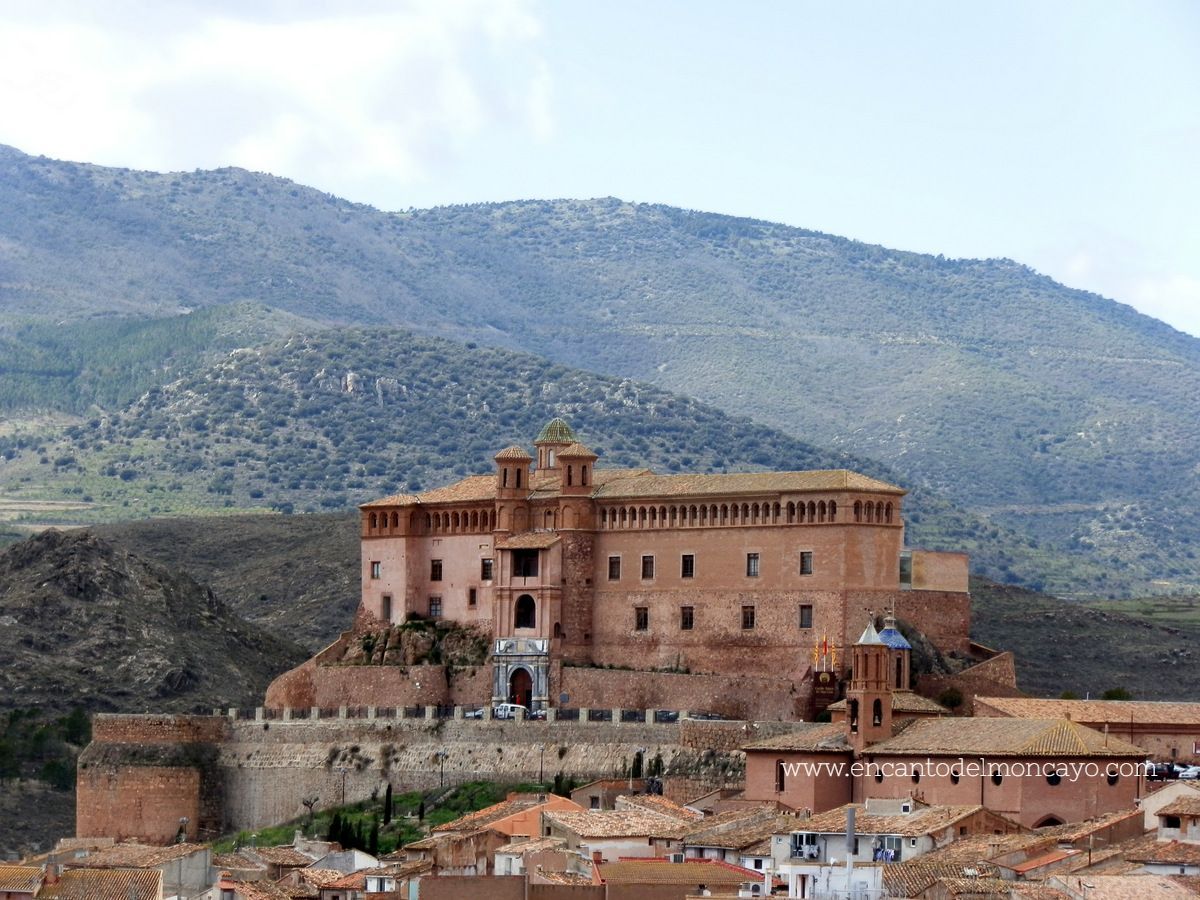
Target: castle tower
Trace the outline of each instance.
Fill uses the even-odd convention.
[[[846,693],[848,737],[857,755],[869,745],[892,736],[892,704],[891,649],[876,630],[873,615],[865,630],[851,649],[852,678]]]
[[[519,533],[528,529],[528,506],[527,501],[530,491],[530,464],[532,457],[523,449],[514,445],[503,450],[494,457],[496,463],[497,531]]]
[[[580,443],[575,442],[557,452],[556,456],[561,474],[561,491],[564,496],[587,496],[592,492],[594,464],[598,458],[595,453]]]
[[[550,421],[542,428],[534,442],[537,452],[537,470],[550,470],[558,467],[558,460],[560,452],[577,442],[577,437],[565,420],[556,417]]]

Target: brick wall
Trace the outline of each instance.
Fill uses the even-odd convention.
[[[595,565],[594,554],[594,535],[589,532],[563,532],[561,546],[563,587],[561,605],[561,622],[563,637],[561,647],[563,657],[574,661],[589,661],[591,657],[590,649],[594,626],[593,617],[593,592],[591,577]]]
[[[167,745],[202,743],[218,743],[228,736],[228,723],[226,719],[207,716],[96,714],[92,723],[92,741],[100,743]]]
[[[973,714],[974,698],[978,696],[1020,697],[1025,695],[1016,685],[1015,659],[1012,653],[1006,651],[954,675],[920,675],[917,680],[917,689],[921,694],[935,699],[944,691],[950,688],[956,688],[963,696],[963,704],[957,711],[966,714]]]
[[[195,841],[200,817],[201,772],[194,767],[93,767],[80,770],[76,790],[76,835],[80,837],[103,836],[120,840],[134,837],[155,843],[169,843],[174,840],[182,818],[187,817],[188,838]]]
[[[264,705],[269,708],[295,708],[357,706],[397,707],[448,704],[472,705],[486,703],[491,695],[491,668],[487,665],[450,671],[444,666],[315,666],[309,662],[276,678],[267,689]]]
[[[792,720],[803,718],[811,696],[811,682],[794,683],[784,677],[772,678],[731,675],[698,675],[601,669],[563,666],[558,689],[568,694],[570,706],[593,708],[666,709],[714,712],[735,719]]]

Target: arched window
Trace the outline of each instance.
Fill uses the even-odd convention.
[[[369,517],[369,529],[376,529],[378,526],[377,520],[377,516],[375,513],[371,513]]]
[[[528,594],[522,594],[517,600],[515,609],[514,628],[536,628],[536,604],[534,598]]]
[[[751,506],[750,515],[750,521],[753,523],[758,523],[760,514],[759,503],[755,503]]]
[[[561,623],[555,622],[553,626],[553,637],[556,639],[560,639],[563,637],[563,633]]]
[[[902,690],[904,686],[902,685],[903,669],[903,660],[901,656],[897,656],[895,663],[895,688]]]
[[[456,510],[452,515],[452,527],[454,531],[458,531],[460,526],[460,518],[459,514]]]
[[[837,510],[837,505],[836,501],[830,501],[829,506],[829,522],[836,522]]]
[[[848,719],[851,733],[858,733],[859,700],[855,699],[850,699],[847,704],[848,710]]]
[[[775,771],[775,791],[778,793],[783,793],[785,789],[786,777],[786,770],[785,763],[782,759],[776,760]]]
[[[509,476],[509,471],[507,467],[502,469],[502,487],[507,488],[508,484]]]
[[[573,466],[568,464],[567,469],[567,480],[566,482],[568,486],[573,486]]]
[[[517,468],[515,471],[515,488],[521,488],[522,474],[521,469]]]
[[[581,467],[581,485],[588,486],[588,467],[585,463]]]
[[[860,500],[856,500],[853,507],[854,522],[861,522],[862,518],[862,503]]]
[[[885,522],[889,524],[892,522],[892,505],[890,502],[885,505]]]
[[[427,531],[431,530],[433,526],[433,521],[431,515],[427,514],[425,516],[425,527]]]
[[[872,714],[872,723],[874,726],[878,726],[882,725],[883,715],[882,699],[876,699],[873,701]]]
[[[796,511],[794,502],[788,502],[786,509],[786,521],[790,524],[795,522],[795,513]]]
[[[399,520],[399,513],[394,511],[391,515],[391,524],[393,528],[398,528],[400,523]]]
[[[773,522],[778,522],[781,517],[782,511],[782,507],[780,503],[776,502],[773,507],[773,514],[772,518]]]
[[[729,514],[729,510],[728,505],[722,504],[720,508],[720,522],[722,525],[727,523]]]
[[[815,522],[817,515],[817,507],[815,501],[809,501],[807,506],[808,516],[809,523]]]
[[[818,505],[818,520],[823,523],[826,519],[826,505],[825,501],[820,501]]]

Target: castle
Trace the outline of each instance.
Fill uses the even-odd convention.
[[[562,419],[553,419],[534,439],[536,458],[517,445],[496,453],[494,474],[473,476],[428,492],[387,497],[361,506],[362,588],[359,622],[379,626],[424,617],[477,626],[492,635],[490,698],[492,702],[513,701],[534,709],[579,703],[564,689],[563,666],[767,678],[796,697],[788,718],[804,718],[837,697],[846,652],[868,610],[888,610],[929,637],[944,652],[968,652],[969,601],[966,555],[905,550],[901,488],[848,470],[659,475],[646,468],[603,468]],[[665,679],[640,681],[642,704],[686,708]],[[712,698],[733,713],[728,697]],[[358,698],[357,703],[387,702],[385,698]]]

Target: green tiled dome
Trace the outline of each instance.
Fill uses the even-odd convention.
[[[569,444],[577,442],[576,435],[568,424],[561,418],[556,417],[546,424],[535,439],[535,443]]]

